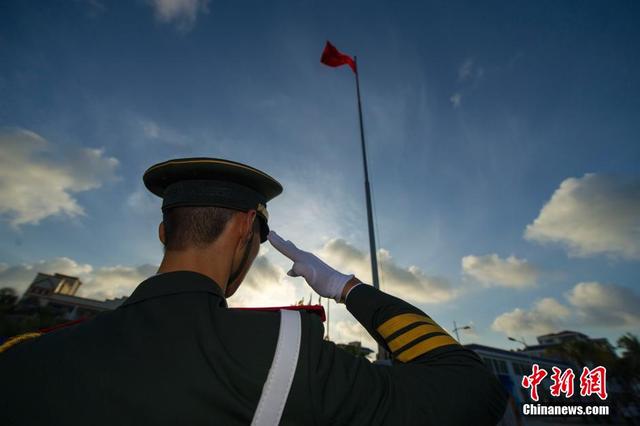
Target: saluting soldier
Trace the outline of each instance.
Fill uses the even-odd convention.
[[[157,274],[142,282],[122,306],[86,321],[32,338],[9,341],[0,354],[0,424],[8,425],[302,425],[493,425],[502,417],[507,397],[499,383],[474,353],[461,346],[424,312],[400,299],[362,283],[356,276],[340,273],[316,257],[269,231],[266,204],[283,191],[280,183],[265,173],[241,163],[209,158],[174,159],[150,167],[143,176],[146,188],[163,199],[159,237],[166,251]],[[392,366],[371,364],[368,360],[353,356],[325,340],[322,319],[314,309],[228,309],[226,299],[235,293],[267,238],[275,248],[294,262],[289,275],[302,277],[320,295],[346,304],[347,309],[392,356]]]

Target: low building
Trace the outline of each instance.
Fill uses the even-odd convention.
[[[27,312],[46,307],[53,315],[63,317],[70,320],[85,317],[91,317],[101,312],[116,309],[125,301],[127,297],[103,300],[99,300],[75,296],[83,282],[79,278],[58,273],[52,274],[38,273],[15,307],[15,312]]]
[[[582,333],[574,331],[566,330],[560,332],[537,336],[538,345],[527,346],[518,351],[532,356],[543,357],[559,360],[566,358],[560,349],[565,345],[580,345],[582,346],[591,344],[599,348],[608,353],[613,358],[617,357],[614,348],[606,338],[599,338],[593,339]],[[594,366],[597,360],[591,360]]]
[[[518,353],[519,352],[535,357],[538,357],[554,359],[562,359],[558,356],[555,356],[551,353],[550,353],[549,349],[558,346],[555,344],[539,344],[537,345],[529,345],[523,349],[518,349]]]
[[[566,330],[556,333],[552,333],[544,335],[537,336],[538,343],[541,345],[560,345],[564,343],[572,341],[576,341],[589,342],[591,339],[586,335],[582,333],[574,331]]]

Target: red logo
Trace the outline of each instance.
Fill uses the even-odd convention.
[[[547,375],[547,371],[539,368],[538,364],[533,364],[532,369],[532,374],[528,376],[522,376],[522,386],[526,389],[530,389],[530,396],[533,401],[538,401],[539,399],[537,387]]]
[[[580,396],[586,396],[597,395],[601,400],[605,400],[608,396],[606,386],[606,367],[599,366],[592,369],[584,367],[580,376]],[[553,373],[550,377],[552,383],[550,387],[550,394],[554,397],[560,397],[563,393],[566,399],[574,396],[574,388],[575,374],[571,368],[564,370],[554,366],[552,369]],[[532,374],[523,376],[521,382],[522,388],[529,389],[531,400],[535,401],[539,400],[538,386],[548,374],[546,370],[540,368],[538,364],[532,364]]]
[[[550,387],[550,392],[552,396],[557,397],[564,393],[565,398],[570,398],[574,393],[574,383],[575,375],[572,369],[568,368],[564,372],[559,368],[554,366],[552,369],[553,373],[550,377],[553,383]]]
[[[589,396],[595,393],[601,400],[605,400],[608,396],[606,388],[606,368],[601,365],[590,370],[585,366],[580,377],[580,396]]]

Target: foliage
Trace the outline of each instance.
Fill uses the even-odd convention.
[[[18,301],[18,296],[16,290],[10,287],[0,288],[0,311],[3,307],[6,309],[14,305]]]
[[[622,370],[631,377],[640,378],[640,342],[637,337],[631,333],[627,333],[619,338],[617,341],[618,347],[624,349],[621,360],[620,361]]]
[[[368,348],[357,345],[349,344],[336,344],[339,348],[353,355],[353,356],[365,358],[370,354],[374,352],[374,351]]]
[[[593,366],[602,365],[608,368],[612,368],[616,362],[616,355],[611,351],[598,344],[591,341],[582,341],[572,340],[549,348],[545,350],[545,354],[552,357],[558,357],[565,360],[573,362],[580,367],[585,366]]]
[[[0,337],[9,337],[50,327],[68,321],[56,312],[45,307],[36,308],[27,313],[15,313],[12,308],[0,309]]]

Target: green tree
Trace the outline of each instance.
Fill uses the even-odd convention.
[[[357,357],[361,357],[366,358],[370,354],[374,352],[374,351],[368,348],[359,345],[349,344],[336,344],[339,348]]]
[[[624,370],[633,377],[640,378],[640,342],[637,336],[631,333],[626,333],[617,340],[618,347],[624,349],[621,360]]]
[[[614,353],[591,341],[582,341],[572,340],[552,347],[545,350],[546,355],[553,357],[558,357],[565,360],[573,362],[579,366],[600,365],[610,368],[616,363],[616,357]]]
[[[10,287],[0,288],[0,307],[9,307],[13,306],[16,302],[18,298],[17,293],[15,289]]]

